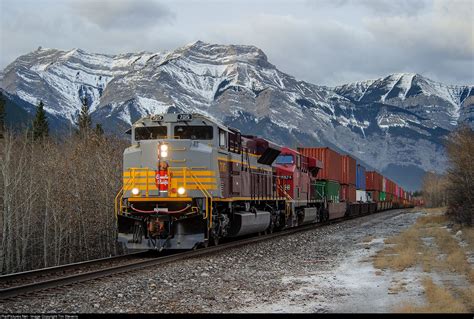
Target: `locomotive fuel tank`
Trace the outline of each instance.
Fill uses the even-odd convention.
[[[304,208],[304,216],[303,220],[301,224],[306,224],[315,222],[317,217],[317,212],[318,212],[316,207],[310,207],[308,208]]]
[[[269,212],[265,211],[260,211],[256,210],[253,212],[238,212],[234,213],[234,219],[232,222],[233,227],[231,228],[229,233],[230,237],[236,237],[265,231],[269,227],[270,223],[271,216]]]

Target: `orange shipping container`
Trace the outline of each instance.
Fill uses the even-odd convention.
[[[382,189],[382,175],[374,171],[366,171],[366,190],[372,190],[379,191],[379,193]]]
[[[343,155],[342,158],[342,169],[341,184],[354,185],[356,184],[356,160],[350,156],[348,155]]]
[[[323,168],[318,172],[317,179],[320,180],[328,180],[335,181],[339,183],[341,182],[342,172],[341,173],[342,165],[342,156],[338,153],[328,147],[322,148],[299,148],[296,150],[306,156],[313,157],[323,162]]]
[[[340,197],[341,201],[345,201],[351,203],[355,202],[357,201],[356,194],[356,189],[355,185],[341,185],[340,192]]]
[[[393,183],[390,179],[386,178],[386,193],[389,194],[393,194]]]

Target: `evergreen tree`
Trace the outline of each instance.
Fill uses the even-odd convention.
[[[43,138],[48,136],[49,134],[49,127],[46,116],[46,112],[44,110],[44,104],[41,100],[37,107],[35,118],[32,125],[33,127],[33,137],[35,140]]]
[[[3,138],[3,135],[5,131],[5,100],[1,91],[0,94],[0,138]]]
[[[90,132],[92,124],[91,116],[90,116],[89,112],[89,108],[87,104],[87,99],[85,96],[82,100],[82,105],[80,114],[78,120],[77,124],[78,126],[78,132],[82,137],[87,136]]]
[[[104,134],[104,130],[103,129],[102,124],[97,123],[95,128],[95,132],[97,136],[102,136]]]

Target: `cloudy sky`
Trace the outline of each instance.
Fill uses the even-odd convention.
[[[474,0],[250,0],[62,0],[0,0],[0,70],[19,56],[33,50],[40,46],[67,50],[77,48],[100,53],[115,53],[171,50],[197,40],[213,43],[228,44],[250,44],[261,48],[279,69],[300,79],[323,85],[334,85],[355,81],[381,77],[393,72],[415,72],[449,84],[474,84]]]

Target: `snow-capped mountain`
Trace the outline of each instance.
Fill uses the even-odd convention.
[[[325,87],[298,80],[278,70],[261,50],[253,46],[208,44],[198,41],[171,52],[151,53],[146,52],[115,55],[92,54],[76,49],[69,51],[50,49],[40,49],[20,57],[7,67],[0,76],[0,85],[8,94],[31,104],[26,110],[30,112],[39,99],[43,100],[47,111],[58,127],[65,127],[75,122],[81,106],[81,97],[87,96],[94,121],[102,123],[106,130],[121,133],[135,120],[143,115],[165,112],[200,112],[237,128],[247,133],[259,134],[285,145],[329,145],[354,156],[410,188],[418,187],[415,181],[421,172],[428,170],[442,171],[446,166],[443,145],[444,137],[461,123],[474,124],[474,86],[450,86],[435,82],[418,74],[393,74],[381,79],[353,83],[335,87]]]

